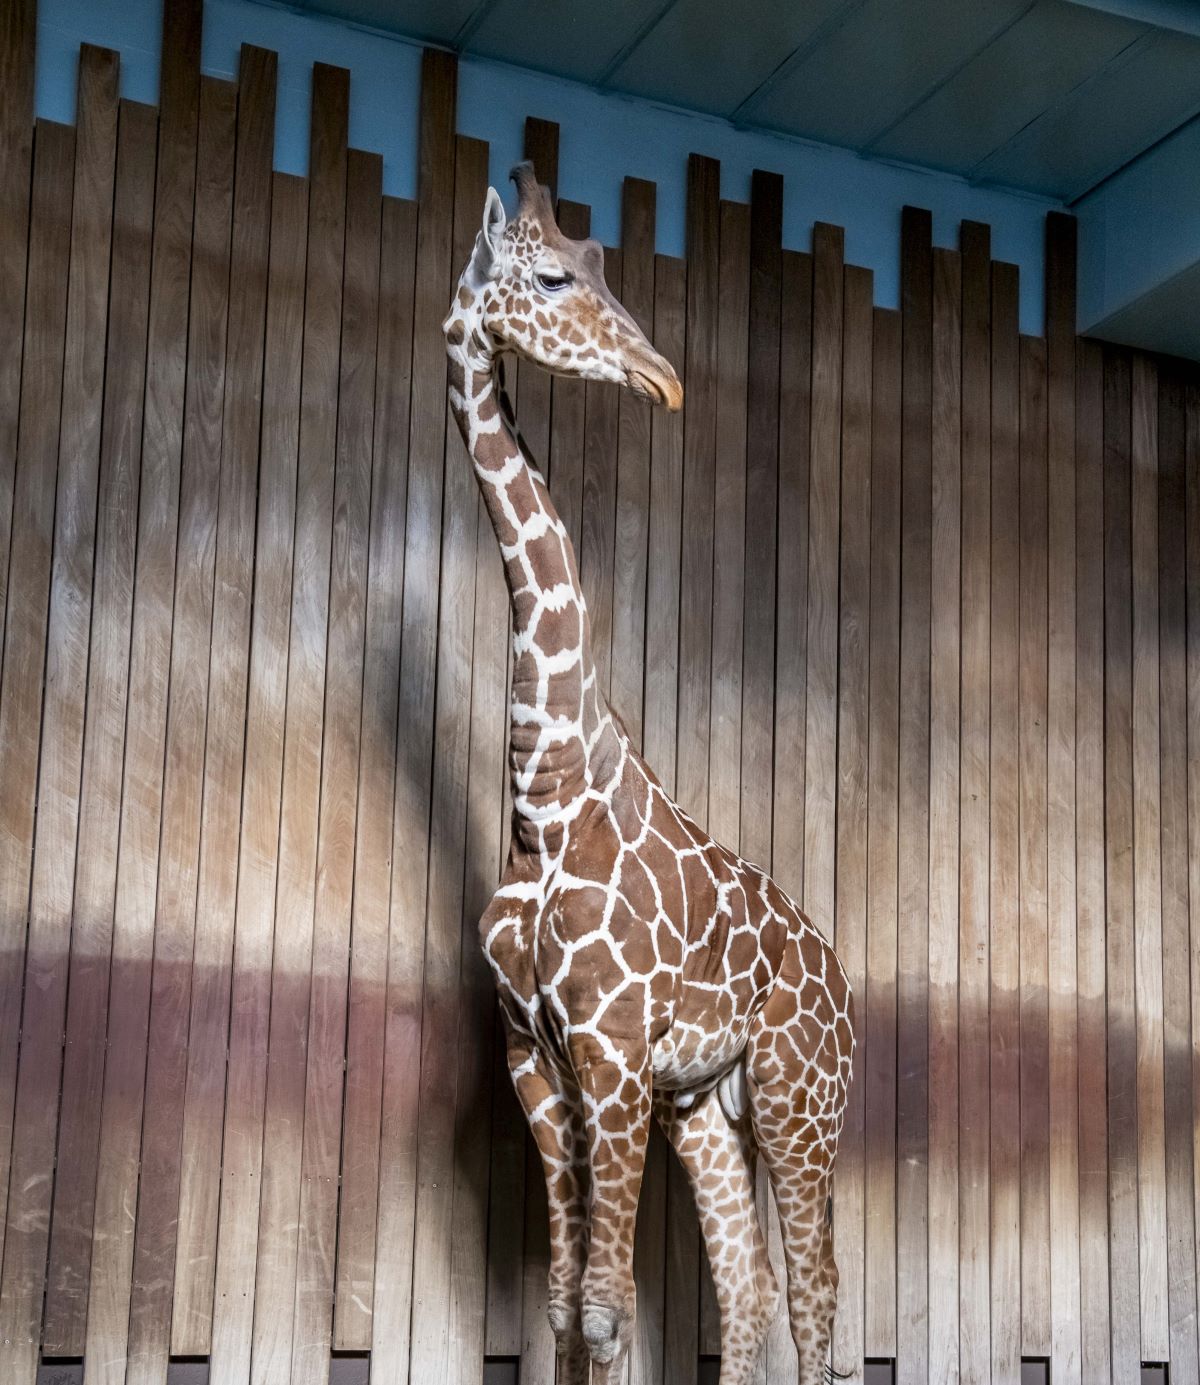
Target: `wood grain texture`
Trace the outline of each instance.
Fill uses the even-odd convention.
[[[14,544],[10,559],[10,608],[0,689],[0,762],[6,787],[0,843],[0,959],[0,1138],[6,1259],[15,1265],[0,1314],[6,1325],[3,1351],[6,1373],[32,1378],[37,1359],[37,1309],[33,1303],[39,1227],[27,1224],[21,1240],[34,1243],[14,1249],[9,1208],[17,1142],[14,1115],[20,1104],[18,1039],[23,1027],[22,1002],[30,905],[29,899],[53,545],[66,318],[75,131],[40,121],[36,133],[31,201],[29,289],[23,350],[20,439],[13,506]],[[66,959],[33,951],[31,962],[44,975]],[[35,1108],[35,1140],[44,1116],[41,1106],[55,1104],[57,1092],[41,1092]]]
[[[1137,1100],[1137,1177],[1142,1359],[1168,1360],[1163,1048],[1162,889],[1161,877],[1158,532],[1158,370],[1154,363],[1139,355],[1133,362],[1131,393],[1132,467],[1131,521],[1132,577],[1133,838]]]
[[[959,992],[959,844],[961,708],[960,693],[961,634],[962,350],[962,267],[959,252],[936,249],[933,260],[932,344],[930,697],[929,804],[929,1276],[939,1290],[929,1297],[929,1369],[931,1377],[953,1383],[959,1379],[959,1198],[958,1175],[960,997]]]
[[[1076,355],[1076,575],[1078,595],[1075,626],[1076,675],[1077,921],[1079,1064],[1080,1272],[1081,1372],[1085,1380],[1110,1381],[1108,1226],[1108,1143],[1106,1113],[1106,940],[1104,814],[1104,391],[1102,351],[1098,343],[1080,341]]]
[[[187,366],[170,664],[170,696],[166,727],[161,836],[150,1003],[138,1211],[135,1229],[129,1329],[129,1378],[150,1385],[165,1378],[169,1348],[182,1147],[182,1128],[195,939],[214,590],[228,312],[236,90],[230,82],[204,77],[199,98],[195,236],[187,344]]]
[[[0,325],[6,341],[21,342],[26,304],[26,271],[28,266],[37,7],[36,0],[18,0],[0,10],[0,86],[6,93],[0,124]],[[21,352],[11,349],[0,362],[0,650],[6,623],[10,548],[21,388]]]
[[[844,272],[843,311],[843,367],[840,547],[840,605],[835,884],[837,951],[856,996],[866,990],[868,863],[868,827],[870,604],[872,499],[871,487],[873,312],[873,279],[870,272],[849,265]],[[865,1050],[857,1049],[851,1092],[840,1140],[834,1202],[835,1251],[840,1273],[838,1309],[831,1352],[834,1367],[843,1369],[864,1359],[866,1165],[865,1160]]]
[[[74,948],[69,979],[62,1100],[43,1343],[64,1354],[82,1354],[85,1340],[99,1156],[99,1134],[107,1029],[132,620],[150,276],[144,249],[152,230],[157,113],[147,106],[124,103],[120,106],[113,217],[110,335],[103,408],[88,699],[81,783],[75,893]]]
[[[992,273],[991,595],[990,846],[990,1010],[991,1366],[993,1379],[1019,1375],[1021,1325],[1020,1236],[1020,1063],[1019,682],[1020,515],[1019,510],[1019,344],[1017,310],[1019,288],[1016,267],[995,262]]]
[[[718,201],[719,164],[694,154],[688,164],[687,318],[685,376],[688,405],[684,420],[682,551],[680,589],[680,651],[675,793],[681,805],[702,823],[707,820],[709,793],[709,751],[711,687],[714,499],[720,218]]]
[[[1073,219],[1051,214],[1046,230],[1047,476],[1048,627],[1047,634],[1047,885],[1049,1005],[1048,1031],[1051,1367],[1057,1380],[1081,1383],[1080,1294],[1081,1252],[1080,1242],[1078,985],[1076,761],[1077,734],[1076,663],[1076,428],[1075,409],[1076,233]]]
[[[371,752],[360,755],[354,903],[351,934],[345,1105],[333,1339],[336,1350],[367,1350],[370,1344],[375,1258],[388,957],[401,614],[404,566],[416,215],[416,204],[385,197],[381,223],[369,570],[367,584],[362,735]]]
[[[291,1382],[325,1382],[332,1336],[329,1304],[333,1293],[344,1091],[349,970],[364,697],[364,653],[378,327],[382,166],[379,156],[352,149],[347,153],[345,233],[327,648],[321,792],[304,1115]]]
[[[210,1360],[214,1374],[247,1377],[250,1363],[263,1156],[272,960],[278,868],[296,514],[307,234],[307,186],[293,176],[274,174],[272,192],[255,572],[242,802],[220,1196]]]
[[[1022,1355],[1043,1358],[1050,1354],[1049,1159],[1047,880],[1047,553],[1046,368],[1044,344],[1038,339],[1021,338],[1020,353],[1018,776],[1020,954],[1021,1252]]]
[[[1133,766],[1133,667],[1131,516],[1131,360],[1128,352],[1106,348],[1104,368],[1104,500],[1105,742],[1106,966],[1110,1280],[1112,1371],[1114,1382],[1140,1369],[1141,1318],[1138,1204],[1137,1070]]]
[[[399,726],[404,729],[396,771],[393,861],[405,861],[406,869],[394,872],[390,916],[388,982],[372,1351],[377,1370],[399,1377],[408,1366],[413,1282],[413,1236],[417,1175],[417,1128],[423,958],[432,769],[437,592],[441,539],[441,508],[446,422],[445,355],[439,327],[449,291],[454,172],[455,64],[447,54],[426,53],[423,70],[409,442],[410,467],[406,501],[405,548],[398,700]]]
[[[75,1139],[70,1117],[60,1133],[57,1120],[70,957],[88,953],[95,946],[85,927],[74,931],[75,873],[91,630],[91,622],[117,133],[118,63],[116,53],[86,46],[81,53],[55,513],[42,711],[42,731],[26,949],[26,1006],[23,1014],[7,1218],[17,1235],[5,1235],[4,1276],[0,1280],[5,1306],[6,1335],[36,1342],[47,1266],[51,1186],[36,1173],[54,1160],[56,1141],[64,1134],[65,1165],[71,1170]],[[14,1381],[32,1378],[36,1361],[28,1348],[11,1365]]]
[[[130,1329],[136,1218],[130,1214],[138,1188],[147,1057],[163,799],[186,384],[199,105],[200,3],[187,0],[164,11],[153,232],[150,247],[150,293],[131,647],[106,1058],[85,1356],[85,1378],[91,1382],[124,1383]]]
[[[898,762],[898,833],[897,1058],[900,1077],[897,1100],[897,1257],[902,1270],[897,1278],[897,1383],[901,1385],[923,1381],[928,1377],[928,1295],[923,1289],[929,1267],[928,1212],[929,989],[928,958],[931,530],[932,522],[932,271],[931,220],[927,212],[905,208],[901,236],[901,321],[902,335],[900,625],[900,700]]]
[[[325,404],[338,398],[345,256],[349,72],[318,64],[313,73],[305,308],[297,466],[297,497],[284,746],[272,982],[250,1378],[257,1385],[289,1379],[292,1367],[311,1008],[316,988],[315,917],[322,806],[326,679],[331,668],[328,643],[338,410]]]
[[[1159,376],[1158,421],[1160,736],[1162,926],[1166,1209],[1169,1359],[1177,1371],[1199,1373],[1196,1332],[1197,1292],[1191,1089],[1191,1031],[1195,997],[1191,994],[1188,856],[1188,784],[1186,558],[1186,376],[1170,369]]]
[[[1200,769],[1194,747],[1200,745],[1200,384],[1193,375],[1188,380],[1185,396],[1185,523],[1187,627],[1188,809],[1189,912],[1190,924],[1191,996],[1193,1178],[1194,1184],[1193,1209],[1197,1256],[1197,1270],[1200,1275],[1200,1157],[1196,1152],[1200,1145],[1200,1072],[1193,1057],[1200,1043],[1200,932],[1197,921],[1197,904],[1200,900]]]
[[[897,1328],[896,1187],[898,841],[897,830],[898,778],[901,480],[900,433],[901,379],[901,320],[895,310],[874,310],[874,351],[872,387],[871,540],[867,843],[867,982],[858,1013],[859,1035],[866,1048],[861,1076],[864,1085],[866,1190],[864,1345],[868,1356],[890,1358],[896,1355]]]
[[[437,676],[421,1050],[412,1360],[412,1378],[472,1378],[482,1373],[482,1280],[473,1283],[470,1295],[461,1292],[470,1275],[455,1255],[461,1221],[478,1214],[478,1207],[456,1202],[459,1074],[470,1032],[463,1027],[464,1004],[479,992],[477,985],[463,994],[463,863],[466,851],[468,757],[471,701],[471,665],[476,577],[477,487],[455,428],[448,424],[446,433],[437,637]],[[469,256],[486,187],[486,148],[459,135],[456,144],[452,265]]]
[[[990,236],[987,226],[965,221],[960,232],[961,276],[961,515],[959,821],[959,1079],[958,1218],[960,1242],[959,1283],[959,1372],[964,1385],[978,1385],[990,1376],[990,1153],[989,1048],[984,1020],[989,1004],[989,831],[990,759],[991,317]]]
[[[238,100],[238,128],[230,257],[230,278],[240,289],[230,298],[209,684],[209,718],[206,733],[196,937],[182,1137],[182,1159],[171,1339],[174,1354],[207,1354],[210,1344],[238,865],[237,855],[229,847],[240,835],[255,538],[270,219],[271,174],[275,105],[275,56],[263,50],[247,49],[242,53]]]
[[[741,733],[740,838],[742,854],[749,859],[770,863],[774,705],[774,675],[779,427],[783,179],[778,175],[755,170],[751,183],[749,258],[749,309],[745,401],[746,419],[744,477],[746,523],[741,684],[742,716]]]

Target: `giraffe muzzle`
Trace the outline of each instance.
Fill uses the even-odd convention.
[[[661,405],[671,412],[677,412],[683,405],[683,389],[673,370],[668,365],[665,370],[640,365],[628,367],[626,374],[627,386],[636,394],[654,404]]]

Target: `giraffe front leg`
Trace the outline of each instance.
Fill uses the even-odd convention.
[[[557,1385],[589,1385],[589,1353],[582,1334],[580,1300],[587,1248],[587,1146],[578,1092],[570,1090],[553,1067],[543,1059],[531,1039],[508,1026],[508,1058],[510,1074],[538,1150],[546,1182],[549,1219],[550,1253],[548,1316],[556,1341],[558,1359]]]
[[[651,1107],[651,1086],[648,1049],[644,1045],[623,1047],[586,1041],[570,1048],[580,1086],[590,1165],[589,1248],[582,1289],[582,1330],[592,1362],[591,1385],[615,1385],[619,1382],[634,1327],[636,1300],[633,1267],[633,1252],[637,1207],[646,1153]]]

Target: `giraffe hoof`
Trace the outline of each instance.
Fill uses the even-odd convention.
[[[615,1359],[621,1344],[621,1328],[626,1316],[621,1310],[594,1305],[585,1305],[582,1314],[582,1333],[593,1361],[602,1365],[610,1363]]]

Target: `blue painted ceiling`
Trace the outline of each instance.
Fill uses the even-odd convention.
[[[295,8],[549,72],[596,86],[725,117],[740,126],[771,130],[845,147],[873,157],[949,171],[976,182],[1026,189],[1071,204],[1200,113],[1200,4],[1195,0],[758,0],[744,4],[734,0],[291,0]]]

